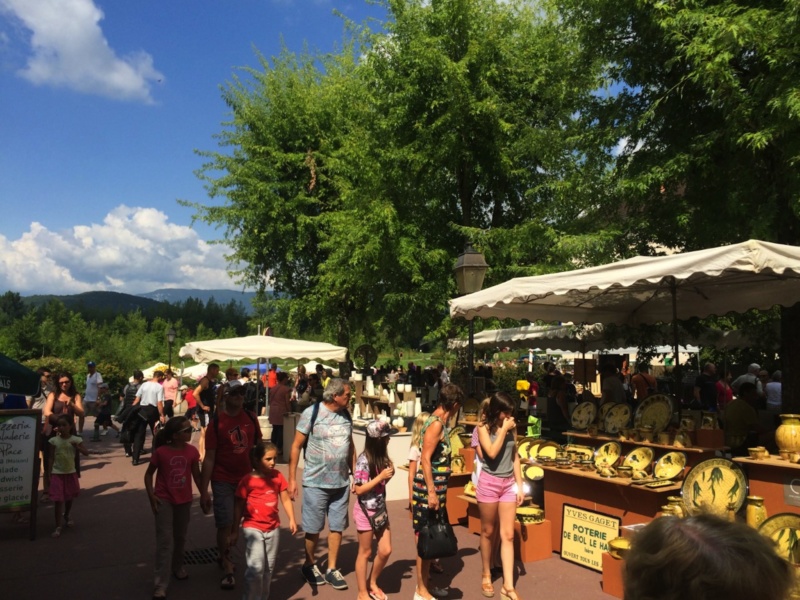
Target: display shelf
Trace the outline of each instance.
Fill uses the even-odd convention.
[[[791,463],[771,455],[768,459],[756,460],[746,457],[737,457],[732,460],[743,467],[748,479],[748,494],[763,497],[765,507],[769,516],[779,513],[786,512],[800,513],[800,464]]]
[[[665,453],[675,451],[684,453],[687,458],[687,466],[693,466],[708,459],[717,457],[719,449],[706,447],[695,446],[688,448],[683,448],[672,445],[626,440],[620,440],[617,436],[603,435],[591,435],[587,433],[572,431],[567,431],[565,435],[569,438],[573,438],[585,442],[594,447],[598,447],[610,441],[618,442],[623,447],[623,454],[627,454],[632,448],[644,446],[657,450],[663,450]]]

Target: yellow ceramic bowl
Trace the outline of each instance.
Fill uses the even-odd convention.
[[[621,466],[617,468],[617,475],[621,478],[632,478],[633,472],[633,468],[630,466]]]
[[[751,459],[758,460],[762,460],[766,458],[766,449],[762,447],[757,447],[755,448],[748,448],[748,452]]]
[[[632,543],[626,538],[621,537],[610,540],[608,543],[609,548],[609,552],[615,559],[624,559],[625,556],[630,549]]]

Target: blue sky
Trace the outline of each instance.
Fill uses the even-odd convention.
[[[279,54],[282,40],[290,50],[300,52],[306,43],[312,50],[331,51],[344,39],[344,23],[334,8],[358,23],[381,10],[363,0],[346,3],[317,0],[0,0],[0,211],[0,292],[72,294],[96,289],[140,294],[160,287],[238,288],[227,275],[223,247],[207,243],[223,233],[197,223],[191,228],[192,210],[178,205],[177,199],[210,203],[194,172],[203,162],[194,150],[216,150],[215,136],[228,116],[219,89],[242,66],[258,66],[254,47],[267,57]]]

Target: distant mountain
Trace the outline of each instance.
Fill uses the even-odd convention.
[[[216,289],[209,290],[201,289],[161,289],[139,295],[138,296],[162,302],[168,302],[172,303],[183,302],[190,298],[194,298],[206,303],[213,297],[216,302],[221,305],[227,305],[231,300],[241,303],[250,315],[253,311],[251,303],[252,299],[256,296],[255,292],[244,292],[236,290]]]
[[[140,296],[113,292],[97,291],[71,295],[35,295],[24,297],[23,302],[35,306],[43,305],[52,300],[60,300],[69,310],[99,310],[120,313],[132,312],[138,309],[145,313],[158,308],[159,301]]]

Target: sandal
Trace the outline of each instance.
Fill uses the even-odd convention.
[[[62,528],[60,527],[56,527],[56,528],[52,534],[51,535],[52,538],[58,538],[61,536]]]
[[[368,591],[369,597],[373,600],[388,600],[388,596],[384,592],[378,588],[373,588]]]
[[[180,581],[187,580],[189,576],[187,571],[183,568],[182,568],[177,571],[173,571],[173,576],[175,579]]]
[[[501,600],[519,600],[516,592],[514,589],[510,590],[506,590],[505,588],[501,588],[500,596]]]
[[[442,574],[444,573],[444,569],[438,559],[431,562],[430,569],[430,571],[437,574]]]
[[[233,573],[229,573],[224,575],[220,583],[221,589],[226,590],[233,590],[235,587],[235,579]]]
[[[489,598],[493,598],[495,594],[493,586],[490,578],[483,578],[481,585],[481,592],[484,597]]]

